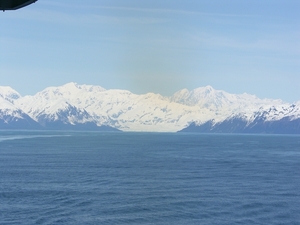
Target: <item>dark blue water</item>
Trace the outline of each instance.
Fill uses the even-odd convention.
[[[291,224],[300,224],[300,136],[244,135],[165,134],[147,133],[126,133],[14,132],[2,132],[0,134],[0,224],[156,224]]]

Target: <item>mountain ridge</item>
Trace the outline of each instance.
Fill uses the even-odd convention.
[[[200,132],[228,132],[239,131],[230,127],[230,120],[233,127],[233,121],[238,122],[239,126],[245,126],[242,130],[247,131],[248,127],[255,121],[261,124],[277,121],[285,120],[285,124],[296,123],[300,117],[300,101],[293,104],[287,103],[279,99],[261,99],[255,96],[246,93],[240,94],[231,94],[221,90],[215,90],[212,86],[200,87],[192,90],[184,89],[177,91],[173,95],[168,97],[153,93],[149,93],[138,95],[127,90],[113,89],[106,89],[100,86],[88,85],[81,85],[71,82],[64,85],[56,87],[49,87],[33,95],[27,95],[23,97],[16,91],[9,87],[0,87],[0,116],[5,114],[3,110],[10,107],[14,110],[19,110],[39,125],[44,129],[51,128],[54,123],[56,128],[69,129],[84,129],[88,127],[98,128],[105,127],[113,130],[132,131],[151,131],[166,132],[189,131],[188,127],[192,127],[195,132],[197,127]],[[257,129],[257,133],[264,133],[263,126],[261,130]],[[296,127],[298,125],[290,125]]]

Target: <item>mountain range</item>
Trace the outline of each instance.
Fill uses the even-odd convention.
[[[87,85],[80,85],[72,82],[58,87],[49,87],[31,96],[22,96],[16,91],[10,87],[0,86],[0,129],[29,129],[74,130],[124,131],[175,132],[238,133],[300,133],[300,102],[292,103],[286,103],[281,100],[267,99],[261,99],[251,94],[231,94],[224,91],[214,89],[210,86],[202,87],[192,90],[183,89],[168,97],[158,94],[150,93],[139,95],[126,90],[111,89],[107,90],[99,86]]]

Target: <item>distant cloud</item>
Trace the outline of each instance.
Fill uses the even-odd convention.
[[[279,52],[293,54],[300,54],[300,43],[295,35],[291,34],[281,35],[275,34],[258,38],[254,40],[246,40],[242,38],[238,38],[235,34],[235,36],[213,33],[203,32],[199,32],[196,34],[191,34],[190,38],[199,46],[203,46],[217,48],[230,48],[238,50],[256,51],[260,51]]]
[[[27,20],[34,20],[35,22],[42,21],[51,23],[68,24],[80,25],[82,24],[86,25],[91,24],[107,23],[116,24],[151,24],[164,23],[168,21],[167,19],[153,17],[147,16],[136,16],[132,15],[128,16],[108,15],[103,15],[99,13],[95,12],[89,12],[87,13],[84,11],[78,13],[48,9],[31,9],[26,12],[28,13],[23,13],[17,14],[10,16],[13,18],[17,18]]]
[[[97,6],[97,8],[108,9],[114,10],[131,11],[145,12],[156,13],[161,13],[166,14],[164,13],[180,14],[184,14],[208,16],[230,17],[252,17],[256,15],[235,14],[214,13],[210,13],[193,11],[183,10],[173,9],[153,8],[148,8],[128,7],[124,7],[104,6]]]

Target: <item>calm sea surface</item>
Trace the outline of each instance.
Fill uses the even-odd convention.
[[[0,224],[151,224],[155,225],[164,224],[250,224],[300,224],[300,136],[260,135],[215,135],[193,134],[141,133],[56,132],[16,132],[0,131]]]

